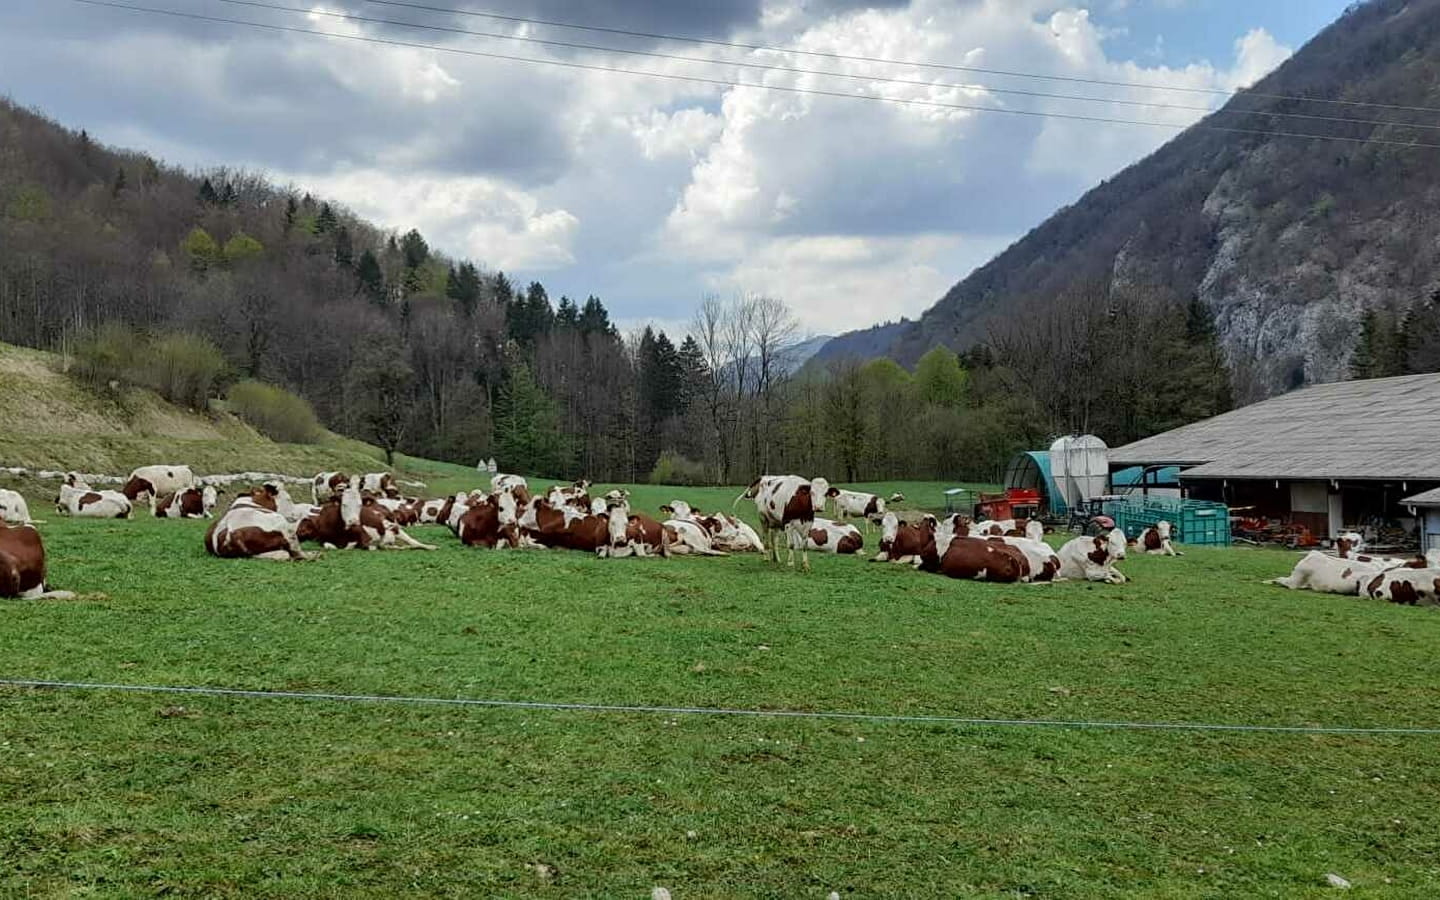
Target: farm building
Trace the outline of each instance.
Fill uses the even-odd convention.
[[[1389,520],[1411,530],[1415,525],[1415,513],[1405,499],[1440,486],[1440,454],[1428,447],[1427,436],[1440,426],[1440,373],[1311,386],[1111,450],[1111,471],[1133,467],[1179,466],[1179,481],[1187,497],[1226,503],[1236,516],[1276,520],[1303,528],[1318,539]]]

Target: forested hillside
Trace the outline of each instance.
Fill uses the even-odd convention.
[[[1072,284],[1095,281],[1115,289],[1145,284],[1182,298],[1198,297],[1216,318],[1219,339],[1235,371],[1237,393],[1246,401],[1308,382],[1336,380],[1352,373],[1388,374],[1427,365],[1440,333],[1404,320],[1413,315],[1433,324],[1440,316],[1430,299],[1440,284],[1440,149],[1191,130],[1083,196],[959,284],[889,346],[890,355],[909,366],[936,343],[962,350],[1026,324],[1021,309],[1046,316],[1068,300]],[[1264,110],[1263,117],[1217,113],[1206,124],[1271,131],[1314,133],[1361,139],[1440,144],[1440,0],[1376,0],[1355,6],[1271,75],[1227,103],[1226,110]],[[1405,331],[1424,345],[1407,354],[1369,348],[1353,359],[1367,311],[1383,346]],[[1277,98],[1276,94],[1341,101],[1329,104]],[[1278,114],[1343,118],[1351,121],[1283,117]],[[1371,122],[1420,124],[1419,129]]]
[[[1120,443],[1227,408],[1230,382],[1204,308],[1149,285],[1067,285],[1079,315],[1032,317],[1033,325],[961,356],[939,347],[909,372],[887,360],[871,360],[874,340],[845,341],[851,351],[795,370],[814,348],[781,298],[698,298],[688,335],[619,334],[600,298],[552,300],[540,282],[518,283],[476,261],[446,259],[417,232],[388,234],[329,201],[238,171],[182,172],[140,153],[117,151],[14,105],[0,103],[0,340],[60,353],[61,367],[101,395],[141,387],[197,411],[228,409],[276,441],[302,443],[326,428],[398,452],[467,464],[492,455],[506,468],[544,477],[676,483],[744,483],[765,471],[823,472],[848,481],[898,477],[994,480],[1013,451],[1046,445],[1053,434],[1086,429]]]

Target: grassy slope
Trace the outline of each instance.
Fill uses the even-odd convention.
[[[297,896],[639,896],[664,883],[679,897],[1036,895],[1065,897],[1325,894],[1324,873],[1343,873],[1364,893],[1433,897],[1440,883],[1440,805],[1431,760],[1435,739],[1039,730],[414,707],[4,690],[0,705],[0,892]],[[1195,550],[1181,559],[1132,559],[1130,586],[1009,587],[959,583],[850,558],[820,558],[812,576],[770,569],[761,559],[600,561],[573,554],[465,551],[441,530],[419,530],[443,548],[435,554],[331,554],[297,567],[208,560],[199,549],[203,523],[56,521],[45,528],[56,585],[98,594],[75,602],[7,603],[0,652],[5,676],[394,694],[1057,718],[1406,725],[1440,723],[1433,662],[1440,621],[1432,612],[1280,590],[1259,584],[1294,561],[1277,552]],[[636,490],[640,505],[684,495],[708,505],[728,492]],[[559,871],[548,881],[526,866],[540,861]]]
[[[330,468],[383,469],[383,456],[374,448],[332,434],[316,445],[279,444],[268,440],[232,417],[208,417],[180,410],[147,390],[124,390],[114,397],[91,392],[59,371],[59,358],[52,354],[0,344],[0,466],[123,474],[136,466],[161,462],[185,462],[202,472],[264,471],[306,476]]]

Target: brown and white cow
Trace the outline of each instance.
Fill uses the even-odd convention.
[[[1401,567],[1379,573],[1361,582],[1360,596],[1375,599],[1383,599],[1397,604],[1431,606],[1440,605],[1440,570],[1426,568],[1418,569]]]
[[[401,498],[401,493],[391,473],[370,473],[360,476],[359,489],[375,496],[396,499]]]
[[[520,533],[512,513],[506,523],[499,499],[510,496],[507,492],[492,496],[486,496],[467,501],[452,530],[464,545],[494,549],[503,543],[513,547],[520,547]]]
[[[32,520],[29,511],[27,502],[23,496],[16,491],[8,490],[0,490],[0,521],[13,525],[31,524]]]
[[[323,472],[317,474],[312,480],[312,501],[317,506],[329,500],[350,483],[350,476],[342,472]]]
[[[800,549],[802,570],[810,570],[806,545],[806,534],[817,513],[824,510],[824,494],[829,485],[823,479],[807,480],[799,476],[763,476],[757,480],[736,500],[751,499],[755,502],[762,527],[764,541],[768,546],[773,540],[772,561],[779,563],[780,541],[784,537],[788,551],[788,565],[793,567],[795,550]]]
[[[249,558],[281,561],[314,559],[316,555],[305,553],[301,548],[296,535],[296,526],[276,511],[274,497],[262,488],[256,488],[251,493],[237,498],[226,511],[212,523],[205,535],[205,548],[209,554],[222,558]]]
[[[807,531],[806,540],[807,549],[823,553],[842,555],[850,555],[858,553],[863,548],[863,537],[859,529],[851,525],[838,523],[827,519],[816,517]]]
[[[178,492],[165,495],[154,503],[152,513],[159,518],[213,518],[213,510],[218,500],[218,492],[214,486],[207,485],[203,488],[191,487]]]
[[[45,583],[46,561],[44,546],[38,531],[32,525],[22,524],[9,525],[0,520],[0,598],[15,599],[74,599],[72,592],[48,590]]]
[[[132,502],[149,500],[196,486],[196,477],[188,465],[153,465],[138,468],[132,471],[122,489],[124,496]]]
[[[1018,549],[1007,544],[1001,538],[989,539],[956,535],[942,551],[939,547],[928,548],[920,568],[926,571],[934,571],[951,578],[1006,583],[1031,581],[1030,567],[1025,554]]]
[[[1306,590],[1352,596],[1360,593],[1362,586],[1379,574],[1403,566],[1403,561],[1395,560],[1382,562],[1369,560],[1339,559],[1318,551],[1311,551],[1297,562],[1289,576],[1273,579],[1268,582],[1293,590]]]
[[[1006,544],[1019,550],[1026,556],[1032,582],[1049,582],[1062,580],[1060,573],[1062,567],[1058,554],[1045,542],[1022,537],[1007,536],[1000,539]]]
[[[926,516],[919,525],[901,521],[895,513],[889,512],[883,518],[879,551],[871,561],[918,565],[928,546],[933,553],[937,542],[937,523],[933,516]],[[948,536],[944,542],[948,547]]]
[[[1064,544],[1057,553],[1061,564],[1059,574],[1061,578],[1123,585],[1128,580],[1115,566],[1116,558],[1110,536],[1103,536],[1079,537]]]
[[[61,484],[56,502],[56,512],[77,517],[104,518],[130,518],[133,508],[131,501],[122,493],[114,491],[98,491],[82,487],[74,487],[68,484]]]
[[[1364,551],[1364,540],[1363,535],[1357,532],[1346,532],[1338,535],[1335,541],[1336,555],[1343,559],[1349,558]]]
[[[1172,529],[1171,523],[1165,520],[1160,520],[1143,532],[1137,542],[1140,548],[1148,555],[1156,555],[1175,556],[1179,555],[1171,543]]]
[[[372,550],[385,549],[415,549],[434,550],[438,548],[420,542],[407,534],[391,517],[388,511],[374,497],[366,495],[353,485],[348,485],[338,497],[334,497],[300,521],[297,531],[300,539],[320,543],[328,548]]]
[[[665,532],[665,551],[677,555],[697,555],[723,557],[730,554],[715,547],[712,536],[704,525],[694,519],[669,519],[660,524]]]
[[[868,530],[871,524],[880,520],[886,513],[884,500],[875,494],[859,492],[830,487],[826,493],[827,499],[834,502],[838,521],[843,524],[848,518],[857,517],[864,519]]]

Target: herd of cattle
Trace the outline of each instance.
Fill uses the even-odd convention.
[[[616,490],[592,498],[587,480],[533,494],[524,477],[496,473],[489,488],[431,500],[404,497],[392,474],[320,473],[312,479],[310,503],[295,502],[282,479],[270,480],[238,496],[217,515],[221,486],[197,478],[188,466],[146,466],[134,471],[118,491],[95,489],[79,473],[66,474],[55,502],[56,513],[79,517],[128,518],[146,505],[157,518],[214,519],[204,536],[205,552],[217,557],[286,561],[314,559],[301,545],[307,541],[328,549],[437,549],[410,536],[404,528],[417,524],[443,524],[467,547],[573,549],[606,558],[685,555],[718,556],[747,552],[767,553],[779,564],[783,544],[792,567],[797,550],[808,572],[810,553],[859,554],[865,537],[849,518],[881,527],[877,562],[895,562],[955,578],[1013,583],[1077,579],[1118,584],[1127,580],[1114,564],[1125,557],[1128,544],[1122,531],[1071,540],[1056,551],[1046,541],[1039,521],[973,521],[962,515],[902,522],[880,496],[833,487],[824,479],[766,475],[755,482],[725,511],[702,513],[679,499],[660,508],[663,520],[631,508],[628,491]],[[67,596],[45,587],[44,548],[22,495],[0,489],[0,597]],[[1162,522],[1139,538],[1144,552],[1173,555],[1169,524]],[[761,534],[732,512],[744,498],[755,502]],[[838,521],[821,516],[833,503]]]
[[[280,560],[313,560],[302,541],[330,549],[437,549],[410,536],[404,528],[417,524],[445,524],[466,547],[573,549],[606,558],[685,555],[718,556],[747,552],[767,553],[778,564],[785,549],[788,563],[809,570],[809,552],[859,554],[865,537],[849,518],[881,528],[876,562],[893,562],[959,579],[1012,583],[1048,582],[1068,579],[1120,584],[1128,580],[1116,567],[1131,545],[1120,528],[1103,535],[1077,537],[1054,549],[1038,520],[974,521],[963,515],[923,516],[904,522],[876,495],[835,488],[824,479],[766,475],[749,486],[728,511],[702,513],[679,499],[660,508],[663,520],[631,508],[627,490],[592,497],[584,480],[533,494],[523,476],[493,474],[490,488],[431,500],[404,497],[392,475],[327,472],[313,477],[309,504],[295,502],[282,479],[269,480],[234,499],[217,517],[221,486],[197,478],[188,466],[147,466],[134,471],[118,491],[94,489],[77,473],[66,475],[54,503],[57,513],[80,517],[127,518],[146,503],[155,517],[214,519],[204,538],[205,551],[217,557]],[[1335,556],[1313,550],[1275,584],[1292,589],[1380,598],[1403,604],[1440,604],[1440,551],[1412,559],[1365,555],[1360,534],[1349,533],[1338,539]],[[69,596],[46,589],[44,547],[22,495],[0,489],[0,597]],[[1135,542],[1145,553],[1174,556],[1170,524],[1161,520]],[[744,498],[754,501],[761,527],[759,533],[731,512]],[[832,503],[839,521],[822,517]]]

